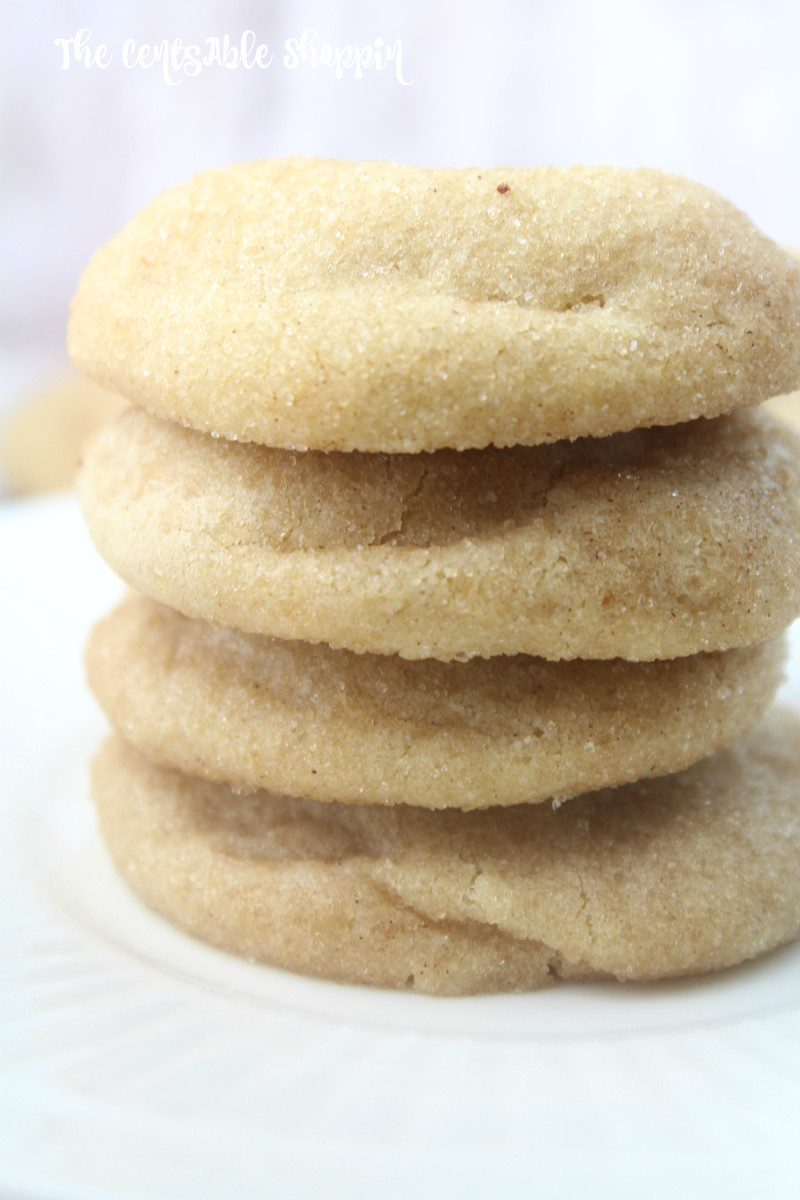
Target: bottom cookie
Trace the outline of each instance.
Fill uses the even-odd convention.
[[[453,995],[541,987],[557,978],[647,980],[701,973],[734,965],[789,941],[800,933],[800,717],[776,712],[735,745],[679,774],[585,795],[558,808],[525,806],[469,812],[325,804],[258,793],[247,796],[155,766],[118,738],[106,743],[94,764],[94,791],[102,835],[122,875],[147,903],[192,935],[251,959],[325,978]]]

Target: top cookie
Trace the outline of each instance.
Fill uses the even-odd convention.
[[[743,213],[705,188],[655,171],[571,168],[430,170],[389,164],[292,159],[251,164],[206,173],[153,201],[96,255],[82,277],[72,312],[69,337],[71,357],[89,375],[156,414],[225,437],[293,449],[406,452],[542,443],[720,414],[800,386],[800,268],[785,252],[758,233]]]

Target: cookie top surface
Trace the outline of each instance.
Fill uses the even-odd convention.
[[[104,837],[122,873],[147,902],[199,937],[252,958],[332,978],[450,993],[539,986],[557,976],[646,980],[704,972],[733,965],[788,941],[800,932],[800,721],[796,715],[776,713],[733,747],[679,774],[586,795],[556,809],[530,805],[468,813],[318,803],[270,796],[236,797],[229,789],[155,767],[122,742],[112,742],[96,766],[94,790]]]
[[[221,630],[134,594],[92,630],[86,656],[90,685],[117,730],[151,759],[201,777],[226,782],[239,791],[265,790],[326,801],[473,808],[561,799],[604,786],[678,770],[730,742],[762,716],[781,679],[783,639],[751,648],[652,663],[574,661],[556,664],[523,655],[450,663],[363,654]]]
[[[549,658],[664,658],[753,644],[781,632],[800,611],[800,443],[795,433],[759,412],[556,445],[422,455],[300,454],[211,438],[132,409],[96,439],[86,453],[78,484],[89,528],[102,556],[134,588],[186,614],[246,631],[410,658],[464,658],[523,652]]]
[[[155,413],[222,436],[287,448],[402,452],[548,442],[716,415],[800,386],[800,267],[727,202],[699,185],[652,170],[561,168],[436,170],[386,164],[292,159],[255,163],[206,173],[154,200],[96,255],[82,277],[72,310],[69,339],[71,357],[87,374]]]

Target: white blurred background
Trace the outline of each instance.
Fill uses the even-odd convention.
[[[457,4],[436,0],[327,0],[164,0],[135,3],[0,0],[0,168],[0,419],[35,382],[65,363],[64,326],[78,275],[93,250],[154,194],[204,168],[252,158],[300,153],[349,158],[380,158],[434,165],[513,165],[589,163],[660,166],[710,184],[747,211],[764,231],[788,245],[800,246],[800,7],[795,0],[532,0],[462,0]],[[207,39],[228,37],[237,49],[246,30],[273,55],[268,68],[208,65],[195,75],[126,63],[125,58],[177,40],[208,50]],[[287,39],[300,39],[306,30],[313,49],[400,45],[402,83],[394,60],[381,70],[365,68],[363,77],[306,61],[286,66]],[[105,68],[56,43],[82,31],[93,56],[105,45]]]

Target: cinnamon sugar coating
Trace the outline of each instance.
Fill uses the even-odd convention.
[[[732,205],[704,187],[657,171],[602,168],[443,169],[297,158],[248,164],[203,174],[151,202],[95,256],[81,279],[70,322],[69,348],[76,365],[103,384],[155,413],[222,436],[289,448],[402,452],[545,442],[717,415],[800,386],[800,266]]]

